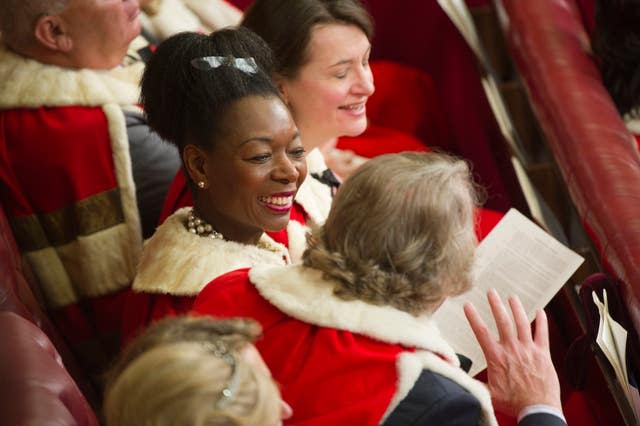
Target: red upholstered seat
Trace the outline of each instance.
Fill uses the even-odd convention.
[[[97,426],[98,422],[89,404],[65,368],[60,356],[47,336],[35,325],[24,318],[12,312],[0,312],[0,341],[3,349],[0,353],[0,375],[2,382],[0,389],[0,420],[3,424],[15,426],[52,424],[61,425]]]
[[[21,258],[14,239],[8,221],[0,204],[0,312],[11,312],[18,315],[41,329],[54,344],[57,351],[62,357],[67,368],[82,389],[85,394],[91,401],[95,401],[95,390],[82,370],[78,365],[75,357],[61,337],[59,333],[41,307],[33,293],[26,279]],[[10,348],[1,339],[2,348]]]
[[[589,38],[583,24],[584,0],[551,0],[539,1],[495,0],[500,12],[511,53],[523,79],[536,115],[582,222],[601,258],[602,264],[622,282],[621,293],[635,330],[628,324],[631,338],[636,339],[640,324],[640,197],[640,156],[633,137],[626,128],[602,82],[598,68],[590,55]],[[592,381],[585,385],[585,394],[592,409],[599,410],[602,401],[611,397],[610,391],[600,384]],[[621,414],[613,410],[599,413],[598,419],[607,419],[600,424],[622,424]]]
[[[582,220],[612,272],[625,283],[625,296],[636,330],[640,329],[640,214],[640,156],[633,137],[626,128],[601,81],[598,69],[588,52],[588,37],[582,24],[582,19],[574,2],[570,0],[549,0],[542,2],[523,2],[515,0],[502,0],[501,3],[508,19],[507,35],[513,56],[526,84],[533,106],[569,191]]]

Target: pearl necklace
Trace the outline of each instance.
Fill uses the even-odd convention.
[[[213,239],[217,239],[224,240],[224,236],[219,232],[215,230],[212,226],[197,215],[194,208],[192,208],[188,216],[186,226],[187,230],[191,233],[199,236],[212,238]],[[257,244],[256,246],[261,249],[265,249],[275,253],[282,253],[279,249],[266,242],[261,240]]]
[[[200,236],[223,240],[224,238],[222,234],[214,229],[211,225],[196,215],[195,211],[192,207],[188,217],[186,226],[189,232]]]

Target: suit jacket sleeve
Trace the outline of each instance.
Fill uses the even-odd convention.
[[[518,426],[566,426],[566,423],[559,417],[552,414],[544,413],[536,413],[525,416],[518,424]]]
[[[477,425],[481,415],[481,407],[479,401],[472,395],[455,382],[438,374],[424,370],[409,393],[392,412],[385,422],[383,426],[421,426],[433,425],[460,426]]]

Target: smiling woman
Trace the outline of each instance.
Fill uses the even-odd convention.
[[[164,316],[185,312],[190,308],[194,297],[209,281],[226,272],[259,264],[284,264],[290,261],[286,247],[270,238],[264,231],[278,231],[287,226],[294,205],[293,200],[306,175],[305,152],[296,127],[270,76],[272,62],[269,49],[259,37],[245,29],[214,32],[209,36],[193,33],[181,33],[164,41],[148,64],[142,82],[142,99],[151,128],[178,147],[195,206],[179,210],[167,219],[146,243],[131,293],[128,297],[123,318],[123,334],[125,343],[150,322]]]

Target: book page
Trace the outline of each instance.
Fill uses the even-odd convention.
[[[609,311],[606,289],[603,294],[604,302],[600,301],[595,291],[592,294],[593,300],[599,312],[600,317],[597,335],[596,342],[613,367],[616,376],[633,410],[636,420],[640,420],[640,398],[637,387],[630,383],[630,376],[627,367],[626,351],[627,335],[627,331],[617,322],[610,316]]]
[[[486,297],[487,290],[494,287],[504,300],[512,294],[520,298],[530,321],[535,317],[536,310],[544,307],[561,288],[583,261],[582,257],[560,243],[515,209],[511,209],[484,240],[478,246],[473,273],[474,284],[471,290],[462,295],[448,299],[436,312],[433,316],[442,334],[457,352],[470,358],[473,362],[470,375],[474,376],[486,367],[486,361],[463,312],[463,303],[472,302],[485,322],[497,337],[497,331]]]

